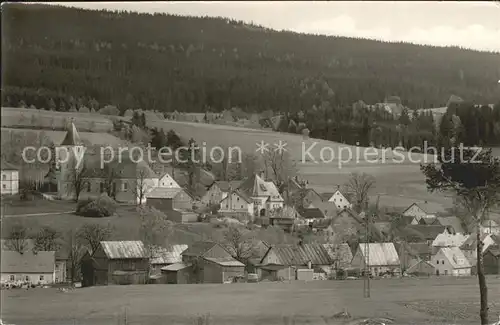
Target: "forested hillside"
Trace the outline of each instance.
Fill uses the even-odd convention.
[[[314,105],[327,105],[335,108],[351,106],[354,101],[363,100],[367,103],[382,102],[386,96],[400,96],[403,105],[413,108],[444,106],[452,93],[472,102],[493,103],[500,99],[500,55],[452,48],[438,48],[405,44],[394,44],[365,40],[297,34],[290,32],[278,32],[221,18],[190,18],[159,14],[117,13],[41,5],[9,4],[2,7],[2,79],[3,105],[16,106],[22,100],[39,108],[67,110],[72,106],[96,106],[115,105],[122,111],[129,108],[155,109],[161,111],[180,111],[197,112],[209,109],[217,111],[237,106],[244,110],[258,112],[270,109],[290,112],[307,111]]]

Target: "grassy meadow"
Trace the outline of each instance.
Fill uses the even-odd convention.
[[[12,290],[3,292],[2,319],[10,324],[37,325],[60,324],[97,325],[120,324],[152,325],[169,324],[231,325],[262,324],[270,325],[307,324],[313,325],[360,324],[359,320],[376,317],[393,319],[390,324],[478,324],[479,299],[476,278],[431,277],[432,278],[386,279],[372,280],[371,285],[371,298],[363,298],[363,280],[268,283],[211,284],[195,285],[175,285],[117,286],[80,288],[64,293],[54,289]],[[500,312],[500,291],[494,289],[500,287],[500,278],[489,277],[490,320],[495,322]],[[346,310],[354,317],[349,321],[341,321],[331,316]],[[206,317],[204,322],[199,321],[200,316]]]

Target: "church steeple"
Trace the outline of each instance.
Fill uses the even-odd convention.
[[[79,146],[83,145],[83,143],[76,128],[76,127],[72,121],[69,126],[65,137],[61,144],[61,146]]]

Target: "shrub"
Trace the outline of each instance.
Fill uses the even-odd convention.
[[[117,206],[116,202],[112,199],[105,193],[98,198],[94,200],[88,200],[80,201],[77,206],[76,214],[86,217],[96,217],[94,218],[108,217],[114,214],[116,210]]]

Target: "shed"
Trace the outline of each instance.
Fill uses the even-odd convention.
[[[498,246],[490,246],[486,251],[484,254],[483,258],[483,262],[485,274],[500,274],[500,247]]]
[[[161,268],[161,273],[163,277],[163,283],[170,284],[186,284],[190,283],[190,274],[192,273],[191,266],[193,265],[186,263],[179,262],[181,263],[175,263]]]
[[[396,249],[393,243],[360,243],[356,253],[352,261],[352,266],[363,270],[367,268],[370,270],[370,273],[376,276],[387,273],[394,274],[401,274],[401,269],[400,260]]]

